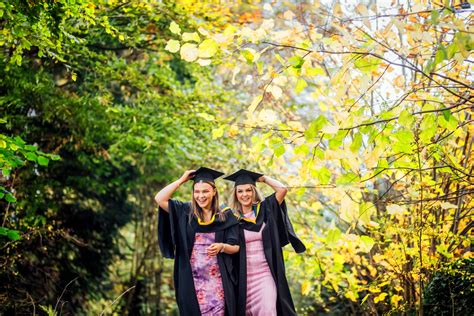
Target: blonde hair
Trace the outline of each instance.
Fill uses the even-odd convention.
[[[215,183],[210,181],[201,181],[201,182],[209,184],[215,191],[217,193],[213,196],[211,204],[211,211],[213,215],[216,214],[219,219],[219,220],[224,221],[226,217],[225,218],[225,213],[220,209],[219,202],[219,196]],[[203,211],[202,209],[197,203],[194,197],[194,187],[196,183],[197,182],[195,182],[192,187],[193,193],[192,191],[191,207],[191,211],[193,216],[200,219],[202,221],[204,221]],[[191,221],[192,216],[190,216],[189,219]]]
[[[242,206],[240,202],[238,201],[237,196],[237,185],[233,187],[233,192],[231,195],[229,199],[229,204],[233,211],[242,217],[243,213]],[[262,195],[255,185],[251,184],[250,184],[252,191],[252,202],[253,204],[257,204],[261,202],[263,200]]]

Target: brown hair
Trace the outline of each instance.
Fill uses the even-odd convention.
[[[225,213],[220,209],[219,202],[219,196],[215,183],[208,181],[203,180],[201,182],[209,184],[214,189],[216,193],[213,197],[211,204],[211,211],[213,215],[216,214],[219,219],[219,220],[224,221],[225,219]],[[193,191],[192,193],[191,204],[191,211],[193,216],[200,219],[202,221],[204,221],[203,211],[201,207],[199,206],[194,197],[194,187],[196,183],[194,183],[192,187]],[[191,221],[192,216],[188,217]]]
[[[233,211],[238,213],[241,217],[243,214],[242,206],[240,203],[237,198],[237,186],[238,185],[234,186],[232,195],[231,195],[229,200],[229,204]],[[263,199],[261,194],[255,185],[251,184],[250,184],[252,191],[252,204],[256,204],[260,203]]]

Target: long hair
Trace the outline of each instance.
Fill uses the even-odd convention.
[[[233,211],[238,213],[241,216],[243,216],[243,212],[241,203],[238,201],[237,196],[237,186],[234,186],[232,195],[231,195],[229,200],[229,204]],[[263,200],[262,195],[255,185],[251,184],[250,184],[252,191],[252,202],[253,204],[257,204],[259,203]]]
[[[219,201],[219,196],[217,188],[216,189],[215,183],[208,181],[203,181],[201,182],[209,184],[213,189],[214,189],[216,193],[213,197],[211,203],[211,211],[213,215],[216,214],[216,216],[220,219],[218,220],[224,221],[225,219],[225,213],[221,211]],[[204,221],[204,216],[202,208],[199,206],[194,197],[194,187],[196,183],[194,183],[192,187],[193,193],[192,191],[191,208],[192,216],[188,217],[190,221],[193,216],[197,218],[198,218],[202,221]]]

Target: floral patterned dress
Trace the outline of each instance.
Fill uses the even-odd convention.
[[[207,253],[207,249],[211,244],[215,242],[215,232],[210,233],[195,233],[195,241],[190,260],[195,289],[200,309],[202,315],[224,315],[225,313],[224,289],[222,284],[222,280],[217,259],[217,256],[209,256]]]

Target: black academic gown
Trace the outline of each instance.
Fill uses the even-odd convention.
[[[158,225],[158,234],[160,250],[165,258],[174,258],[174,277],[175,293],[180,315],[187,316],[201,315],[195,290],[190,261],[196,232],[216,232],[215,236],[216,242],[223,242],[231,245],[235,245],[239,244],[239,234],[238,221],[229,209],[226,213],[226,219],[223,223],[216,218],[214,222],[208,225],[199,225],[195,217],[191,215],[190,203],[185,203],[174,200],[169,200],[169,213],[159,208]],[[234,270],[232,256],[224,253],[217,254],[217,259],[222,278],[222,282],[225,296],[226,315],[232,316],[236,314],[236,301],[235,297],[236,273]],[[191,222],[188,221],[191,216]]]
[[[239,270],[237,311],[238,315],[245,315],[246,307],[246,275],[246,249],[244,233],[244,229],[252,231],[260,231],[264,221],[266,225],[262,232],[262,237],[265,257],[274,280],[277,290],[277,314],[283,316],[297,315],[295,309],[289,288],[285,273],[284,261],[282,247],[290,243],[298,254],[306,250],[305,246],[297,237],[288,216],[285,200],[279,205],[274,193],[261,202],[259,212],[257,216],[255,224],[241,219],[239,224],[240,232]]]

